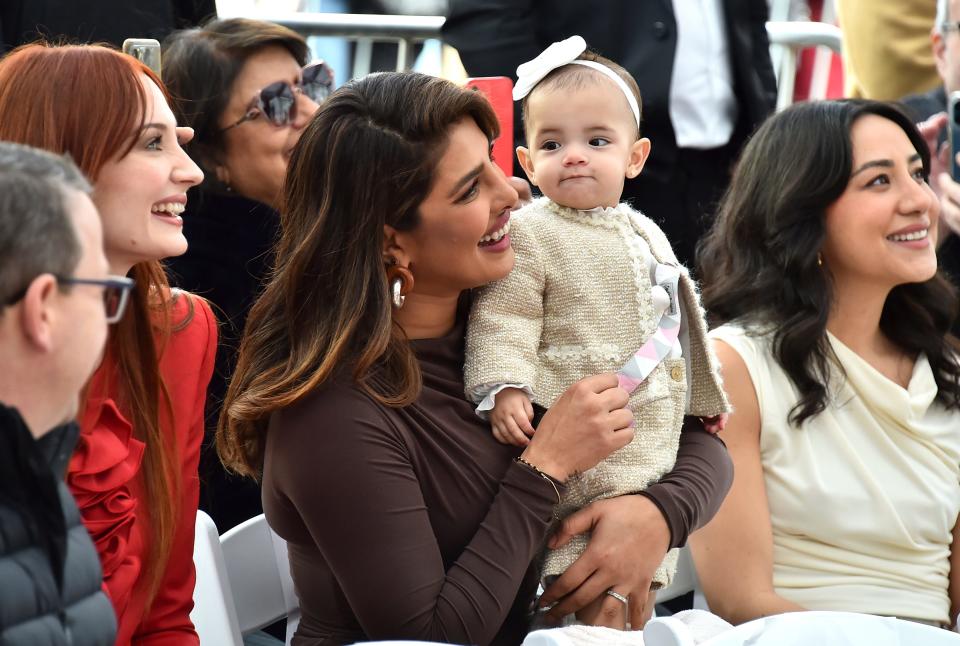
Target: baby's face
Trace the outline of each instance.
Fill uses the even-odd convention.
[[[556,203],[575,209],[589,209],[601,206],[615,206],[619,203],[625,178],[636,176],[642,167],[649,147],[645,140],[637,141],[636,123],[626,98],[611,80],[600,77],[597,81],[576,89],[562,88],[545,88],[534,92],[528,99],[527,107],[528,115],[527,148],[518,150],[519,157],[532,183]]]

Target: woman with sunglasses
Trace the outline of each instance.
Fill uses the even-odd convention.
[[[160,260],[186,251],[180,215],[186,205],[188,189],[202,181],[202,173],[180,147],[193,133],[177,126],[160,79],[146,66],[129,56],[101,46],[50,46],[37,44],[21,47],[0,60],[0,138],[70,155],[93,184],[93,198],[102,219],[105,251],[111,274],[130,277],[136,281],[123,314],[122,283],[105,284],[109,317],[120,319],[112,326],[102,362],[86,387],[79,417],[81,436],[67,472],[67,481],[98,551],[106,589],[118,618],[117,644],[152,643],[198,644],[198,638],[189,617],[195,578],[192,556],[199,485],[197,474],[206,387],[213,369],[217,329],[210,307],[201,299],[169,288]]]
[[[164,45],[163,76],[175,100],[174,108],[179,122],[194,129],[195,136],[185,149],[205,171],[205,183],[191,191],[188,210],[183,214],[185,234],[191,242],[189,251],[169,264],[170,281],[186,289],[203,295],[218,307],[223,323],[215,373],[209,392],[208,429],[214,426],[234,363],[236,350],[246,317],[272,262],[272,248],[280,230],[279,201],[289,157],[308,120],[329,92],[333,81],[331,69],[323,63],[304,66],[309,54],[302,36],[277,24],[245,19],[215,20],[202,28],[175,32]],[[206,444],[201,461],[203,487],[200,506],[213,518],[221,532],[261,513],[260,490],[253,482],[227,476],[210,442]]]

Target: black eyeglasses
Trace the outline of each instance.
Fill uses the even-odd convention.
[[[103,287],[103,297],[107,324],[112,324],[118,322],[124,314],[130,293],[135,284],[134,280],[120,276],[110,276],[105,279],[87,279],[56,276],[58,283],[66,285],[91,285]]]
[[[220,130],[224,132],[262,115],[273,124],[279,127],[289,125],[296,117],[296,92],[301,92],[315,102],[319,104],[327,98],[332,90],[334,79],[333,70],[323,61],[302,68],[300,81],[293,85],[285,81],[281,81],[270,84],[259,91],[247,112],[236,122]]]
[[[106,322],[110,324],[118,322],[122,317],[127,305],[129,294],[135,283],[132,279],[120,276],[110,276],[105,279],[86,279],[70,277],[54,276],[60,285],[91,285],[103,287],[103,298],[106,317]],[[3,306],[13,305],[23,299],[30,285],[16,292]]]

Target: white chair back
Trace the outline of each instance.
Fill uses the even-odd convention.
[[[232,590],[240,632],[245,635],[262,628],[282,618],[287,617],[287,645],[299,622],[299,605],[290,573],[286,542],[271,530],[262,514],[224,533],[220,539],[230,586]]]
[[[699,584],[694,567],[689,547],[685,545],[679,552],[677,566],[677,570],[670,585],[657,591],[656,599],[658,604],[670,600],[690,592],[699,590]]]
[[[770,51],[778,86],[777,111],[792,105],[796,78],[798,54],[803,48],[817,46],[827,47],[839,54],[842,48],[842,33],[837,26],[825,23],[800,21],[772,22],[765,23],[770,43]]]
[[[200,638],[200,643],[222,646],[242,646],[242,638],[217,529],[211,518],[202,511],[198,511],[196,521],[194,555],[194,561],[196,569],[196,583],[193,596],[194,607],[190,615]]]

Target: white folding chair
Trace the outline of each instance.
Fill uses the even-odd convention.
[[[657,591],[656,602],[660,603],[673,599],[689,592],[693,591],[695,598],[702,595],[690,551],[689,546],[684,546],[679,552],[677,570],[670,585]],[[705,608],[705,601],[702,605],[695,605],[694,607]]]
[[[204,512],[198,510],[196,521],[194,560],[196,571],[196,583],[193,596],[194,607],[190,615],[203,645],[232,646],[242,646],[242,638],[217,528],[211,518]]]
[[[290,573],[286,542],[272,531],[262,514],[224,533],[220,540],[240,633],[245,635],[260,629],[282,618],[287,617],[286,642],[288,645],[299,622],[299,605]]]
[[[777,78],[778,89],[777,110],[782,110],[793,102],[795,80],[797,69],[797,58],[800,50],[806,47],[820,46],[827,47],[839,54],[842,48],[842,33],[837,26],[825,23],[796,21],[776,22],[772,21],[765,23],[770,43],[771,59],[775,64],[774,71]]]

